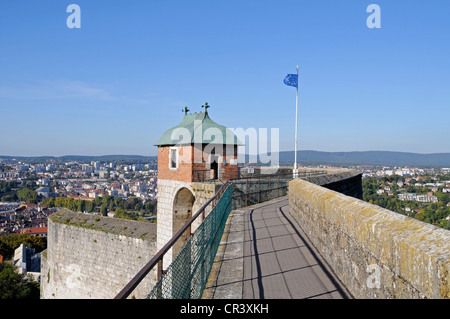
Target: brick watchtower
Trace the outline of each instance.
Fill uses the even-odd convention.
[[[181,122],[176,126],[166,131],[155,145],[158,147],[158,182],[157,229],[157,250],[161,249],[170,239],[192,216],[205,202],[215,194],[217,188],[226,180],[238,177],[238,169],[237,162],[238,156],[237,147],[242,144],[231,130],[212,121],[208,114],[209,105],[205,102],[204,112],[188,114],[189,110],[185,107],[185,115]],[[187,240],[186,233],[173,248],[172,254],[167,254],[163,264],[168,265]],[[193,225],[192,232],[199,225]]]

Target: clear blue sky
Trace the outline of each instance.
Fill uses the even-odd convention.
[[[283,85],[283,78],[300,65],[299,109],[299,148],[326,151],[350,151],[383,150],[425,153],[450,152],[450,1],[375,1],[334,0],[302,1],[245,1],[166,1],[19,0],[0,2],[0,155],[90,155],[123,154],[156,155],[156,149],[153,145],[164,131],[182,121],[184,105],[198,112],[205,101],[211,105],[209,111],[212,119],[231,128],[280,128],[280,150],[293,150],[295,107],[295,88]],[[68,29],[66,7],[73,2],[81,7],[81,29]],[[366,7],[373,2],[381,7],[381,29],[368,29]]]

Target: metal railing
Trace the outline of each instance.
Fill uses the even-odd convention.
[[[218,178],[214,176],[214,171],[212,170],[200,169],[202,170],[195,170],[191,173],[193,173],[193,181],[196,182],[205,182],[217,180]]]
[[[114,299],[126,299],[139,284],[149,272],[157,265],[157,281],[160,282],[163,275],[166,275],[167,271],[163,269],[163,260],[164,256],[172,247],[182,235],[186,232],[188,233],[188,243],[191,238],[192,223],[200,216],[202,216],[203,222],[202,224],[207,220],[205,215],[206,209],[209,205],[213,205],[213,209],[208,217],[216,214],[219,215],[220,211],[219,209],[214,210],[214,209],[224,193],[227,191],[232,182],[229,180],[221,186],[217,193],[201,207],[199,211],[193,216],[189,220],[156,254],[136,275],[119,293]],[[185,245],[172,263],[176,262],[176,258],[182,255]],[[162,294],[162,291],[157,291],[156,296],[161,298]],[[202,225],[200,225],[196,232],[197,233]],[[223,219],[225,215],[222,211]],[[195,243],[200,243],[197,239]],[[171,267],[171,272],[175,267]],[[230,193],[229,191],[227,197]]]
[[[155,255],[117,295],[114,299],[126,299],[150,271],[156,267],[157,283],[146,298],[194,299],[201,297],[212,266],[228,215],[231,210],[246,206],[252,205],[286,195],[289,181],[293,178],[291,173],[252,177],[252,176],[230,179],[223,184],[214,196],[203,205],[188,221]],[[167,269],[163,269],[163,258],[186,231],[189,239]],[[299,178],[327,174],[323,171],[300,172]],[[192,233],[192,225],[201,215],[202,221],[199,227]],[[206,210],[209,206],[213,207],[207,217]]]
[[[233,184],[229,184],[224,190],[216,204],[200,225],[190,237],[165,272],[157,282],[147,298],[152,299],[197,299],[201,298],[202,294],[210,273],[221,238],[229,212],[231,211],[232,195]]]
[[[192,174],[193,180],[193,182],[215,182],[217,181],[222,182],[222,180],[235,179],[240,177],[238,170],[228,170],[223,173],[225,175],[220,178],[219,179],[219,174],[217,170],[216,172],[212,169],[209,170],[205,169],[199,169],[197,170],[193,170]]]

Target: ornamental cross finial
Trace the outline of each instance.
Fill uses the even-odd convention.
[[[182,111],[185,113],[185,114],[186,116],[189,111],[190,111],[186,105]]]
[[[202,108],[205,108],[205,113],[207,113],[207,109],[210,107],[206,101],[204,105],[202,105]]]

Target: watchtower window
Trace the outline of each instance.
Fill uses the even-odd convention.
[[[170,149],[169,160],[169,168],[172,169],[177,169],[178,165],[178,150],[176,148],[172,148]]]

